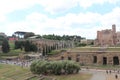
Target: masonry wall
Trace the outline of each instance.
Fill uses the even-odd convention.
[[[95,45],[102,46],[114,46],[120,43],[120,32],[116,32],[116,26],[114,23],[112,26],[112,29],[108,29],[99,31],[97,31],[97,39],[95,41]]]
[[[62,59],[67,60],[68,60],[68,57],[71,57],[71,60],[75,61],[81,64],[88,65],[92,64],[90,65],[94,64],[103,65],[119,65],[120,64],[120,52],[102,52],[98,51],[96,52],[65,52],[61,54],[60,54],[57,56],[50,58],[48,59],[51,60],[64,60]],[[106,64],[103,63],[105,63],[103,59],[104,58],[108,59],[106,60]],[[94,59],[96,57],[97,58],[95,63]],[[112,58],[116,57],[116,59],[115,60]],[[117,61],[117,57],[118,59],[119,61]],[[76,60],[79,59],[78,61]]]

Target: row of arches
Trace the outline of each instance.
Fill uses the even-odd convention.
[[[118,56],[114,56],[113,59],[113,65],[119,65],[119,57]],[[107,65],[108,60],[107,57],[103,57],[102,59],[102,63],[103,65]],[[97,63],[97,56],[93,56],[93,63]]]
[[[120,64],[119,61],[119,57],[118,56],[114,56],[112,59],[112,64],[115,65],[119,65]],[[108,58],[106,57],[102,57],[101,61],[102,59],[102,64],[105,65],[110,64],[108,62]],[[98,61],[97,56],[93,56],[93,63],[97,63]],[[80,57],[76,57],[76,62],[80,62],[80,60],[81,62]],[[72,57],[70,56],[67,57],[68,60],[72,60]],[[61,60],[64,60],[64,58],[65,57],[61,56]]]

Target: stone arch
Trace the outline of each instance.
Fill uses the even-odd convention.
[[[79,62],[80,60],[80,58],[78,56],[76,59],[76,62]]]
[[[80,60],[80,54],[77,54],[76,57],[76,62],[79,62]]]
[[[64,56],[61,56],[61,60],[64,60]]]
[[[119,57],[118,56],[114,56],[113,59],[113,65],[119,65]]]
[[[107,57],[103,57],[103,65],[107,65]]]
[[[93,63],[97,63],[97,56],[93,56]]]
[[[72,60],[72,57],[70,56],[68,56],[68,60]]]

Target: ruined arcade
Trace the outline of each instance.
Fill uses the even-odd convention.
[[[60,60],[64,60],[62,59],[69,60],[73,60],[80,63],[81,64],[86,65],[90,65],[88,64],[93,65],[93,64],[98,65],[120,65],[120,48],[118,47],[114,47],[117,46],[120,44],[120,32],[116,32],[116,26],[114,23],[112,26],[112,29],[108,29],[100,31],[97,31],[97,39],[95,41],[95,46],[98,46],[96,47],[91,47],[84,49],[86,50],[77,49],[73,49],[67,50],[67,51],[62,53],[58,56],[57,56],[53,59]]]

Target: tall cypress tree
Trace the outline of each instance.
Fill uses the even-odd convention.
[[[4,39],[2,43],[2,49],[3,53],[8,53],[10,50],[9,44],[7,39]]]

